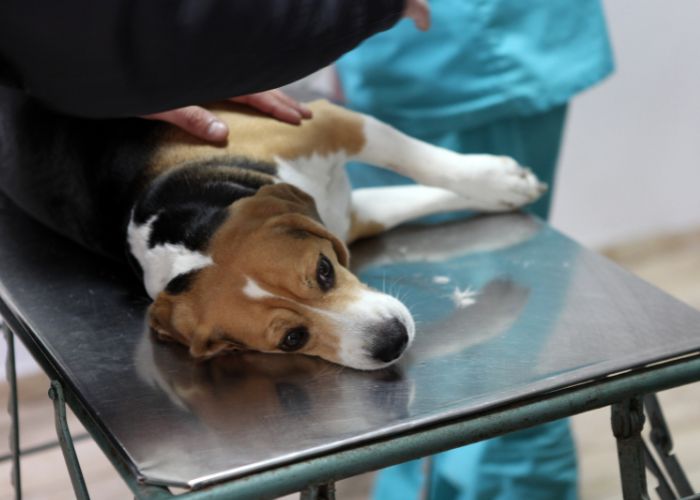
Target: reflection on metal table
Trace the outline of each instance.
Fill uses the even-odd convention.
[[[192,498],[278,495],[307,488],[307,497],[332,496],[332,488],[318,488],[334,480],[590,409],[617,403],[618,439],[628,499],[645,490],[641,441],[634,425],[622,425],[639,419],[638,396],[700,379],[700,314],[571,241],[537,219],[521,214],[482,217],[435,226],[409,226],[353,246],[353,267],[365,282],[398,295],[409,307],[417,319],[417,338],[408,355],[394,368],[376,372],[355,371],[309,357],[235,354],[196,364],[180,346],[156,342],[145,327],[144,316],[148,303],[127,270],[94,256],[33,223],[3,200],[0,213],[0,308],[11,330],[22,339],[55,382],[52,391],[59,414],[65,398],[139,498],[170,498],[167,487],[188,488]],[[84,490],[77,463],[70,457],[70,438],[63,445],[78,493]],[[67,430],[59,420],[58,432]]]

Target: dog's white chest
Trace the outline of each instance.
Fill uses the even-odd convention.
[[[302,190],[314,198],[318,212],[324,224],[332,233],[343,241],[346,241],[350,228],[351,200],[351,187],[345,168],[347,156],[344,152],[337,152],[327,155],[320,155],[315,153],[310,156],[296,158],[292,160],[277,158],[278,176],[281,182],[289,183]]]

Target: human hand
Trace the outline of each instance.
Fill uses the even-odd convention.
[[[413,19],[416,27],[417,28],[422,31],[427,31],[430,26],[430,9],[427,0],[407,0],[404,11],[403,16]]]
[[[209,142],[222,142],[226,140],[229,132],[227,125],[212,112],[200,106],[188,106],[168,111],[141,116],[141,118],[167,122],[191,134],[196,137]],[[281,121],[296,125],[300,124],[303,119],[308,119],[312,117],[311,110],[279,90],[271,90],[232,98],[228,100],[250,106]]]

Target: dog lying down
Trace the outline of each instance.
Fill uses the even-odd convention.
[[[233,349],[278,353],[296,352],[320,357],[345,366],[366,370],[383,368],[397,361],[413,341],[415,326],[410,312],[398,299],[365,286],[348,270],[348,242],[376,234],[418,217],[441,212],[467,209],[485,212],[509,211],[536,200],[545,189],[532,174],[508,157],[458,154],[408,137],[374,118],[342,109],[323,100],[309,104],[315,117],[298,126],[282,123],[239,105],[225,104],[211,108],[230,126],[229,143],[220,146],[205,144],[165,124],[135,124],[138,120],[116,120],[80,160],[88,163],[65,189],[72,201],[61,204],[61,221],[69,220],[85,236],[89,227],[97,250],[126,244],[129,256],[141,271],[145,288],[153,302],[148,312],[150,325],[159,338],[183,343],[194,358],[207,358]],[[351,190],[344,164],[350,160],[361,161],[411,177],[418,185]],[[65,153],[64,137],[52,137],[52,151]],[[58,217],[53,211],[43,219]]]

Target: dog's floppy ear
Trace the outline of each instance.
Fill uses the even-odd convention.
[[[148,310],[149,324],[160,340],[175,341],[188,347],[192,357],[201,359],[211,357],[228,348],[220,342],[211,342],[207,327],[199,324],[192,308],[180,297],[174,297],[162,291]]]
[[[286,183],[279,183],[270,185],[264,186],[258,191],[257,196],[273,198],[279,202],[283,202],[285,206],[285,212],[294,212],[301,213],[314,219],[320,222],[320,217],[317,211],[314,199],[309,194],[290,184]]]
[[[332,244],[340,264],[346,268],[349,264],[349,252],[347,246],[324,226],[311,217],[298,213],[290,213],[275,217],[267,223],[283,227],[287,230],[305,232],[329,240]]]
[[[279,183],[261,187],[254,196],[241,199],[233,205],[240,211],[244,212],[247,219],[257,220],[264,218],[268,219],[275,216],[290,213],[298,213],[311,218],[320,223],[321,219],[317,211],[314,199],[303,191],[287,183]]]
[[[255,214],[249,212],[248,217],[262,216],[268,218],[266,225],[280,226],[299,231],[303,231],[331,241],[340,264],[347,267],[349,263],[349,253],[345,244],[328,230],[322,223],[313,198],[308,194],[292,185],[284,183],[263,186],[254,196],[243,200],[246,204],[246,209],[255,212]]]

